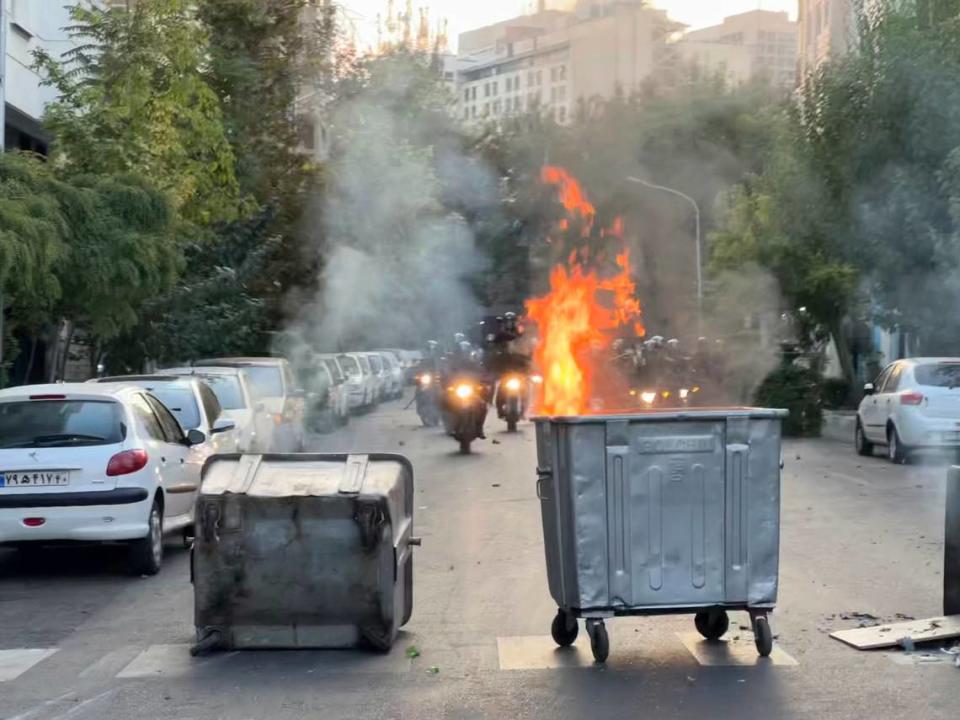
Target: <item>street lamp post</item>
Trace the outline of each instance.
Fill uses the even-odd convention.
[[[697,202],[690,196],[676,189],[660,185],[639,178],[627,177],[628,182],[636,183],[655,190],[666,192],[681,198],[687,202],[693,207],[696,226],[696,280],[698,323],[700,332],[702,332],[703,324],[703,283],[702,260],[701,215]]]

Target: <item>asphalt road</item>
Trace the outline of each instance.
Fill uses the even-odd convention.
[[[415,414],[394,403],[315,443],[318,450],[400,452],[412,458],[416,472],[416,533],[424,538],[416,554],[414,617],[390,655],[359,651],[231,653],[193,661],[186,650],[194,638],[187,552],[171,544],[163,572],[153,579],[124,576],[122,554],[112,550],[53,550],[26,557],[0,550],[0,718],[23,720],[282,718],[550,718],[554,720],[653,716],[667,718],[956,718],[960,708],[960,671],[946,663],[898,663],[884,652],[860,653],[828,637],[828,630],[858,625],[839,616],[860,611],[891,620],[897,612],[925,618],[941,614],[944,466],[934,460],[897,468],[880,459],[857,459],[850,447],[822,442],[788,443],[785,448],[780,604],[772,620],[782,654],[776,662],[757,660],[744,616],[733,615],[730,645],[694,654],[681,639],[693,630],[689,616],[615,620],[608,623],[613,650],[606,668],[592,665],[584,632],[573,652],[555,652],[547,636],[555,608],[547,592],[535,476],[535,452],[532,426],[508,436],[502,423],[488,419],[488,441],[478,443],[474,456],[456,456],[454,441],[419,427]]]

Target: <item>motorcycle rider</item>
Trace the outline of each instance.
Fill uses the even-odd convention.
[[[480,427],[479,438],[485,439],[483,428],[486,417],[489,400],[488,387],[483,366],[477,359],[471,344],[464,339],[459,344],[453,353],[449,356],[445,369],[444,388],[457,379],[472,380],[479,388],[480,394],[483,400],[480,421]],[[448,406],[449,401],[445,393],[443,403]],[[457,335],[464,337],[459,332]]]

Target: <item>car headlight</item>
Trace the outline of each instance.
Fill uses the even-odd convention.
[[[679,395],[682,400],[684,400],[688,399],[690,392],[687,388],[683,388],[679,390]]]
[[[474,392],[473,386],[466,384],[461,384],[455,387],[455,393],[457,397],[463,400],[468,399],[473,396]]]
[[[641,399],[646,405],[651,405],[655,402],[657,397],[657,393],[650,391],[646,391],[641,394]]]
[[[510,377],[506,382],[506,389],[515,392],[520,390],[522,386],[522,383],[520,379],[516,377]]]

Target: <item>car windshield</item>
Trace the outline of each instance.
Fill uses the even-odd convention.
[[[362,370],[356,358],[346,355],[340,355],[338,360],[346,374],[351,375],[362,375]]]
[[[73,400],[31,400],[0,403],[0,448],[68,447],[116,444],[121,442],[126,434],[122,409],[119,403],[113,401]]]
[[[260,398],[276,398],[284,396],[281,368],[274,366],[249,366],[243,368],[242,372],[249,382],[253,393]]]
[[[234,375],[205,375],[201,378],[209,386],[216,396],[223,410],[239,410],[247,407],[243,394],[239,377]]]
[[[947,388],[960,388],[960,362],[952,362],[950,363],[943,363],[919,365],[915,368],[914,373],[917,383],[923,386]]]
[[[167,407],[180,423],[184,430],[197,429],[201,423],[199,408],[193,390],[188,387],[183,387],[158,385],[149,389],[151,393]]]

